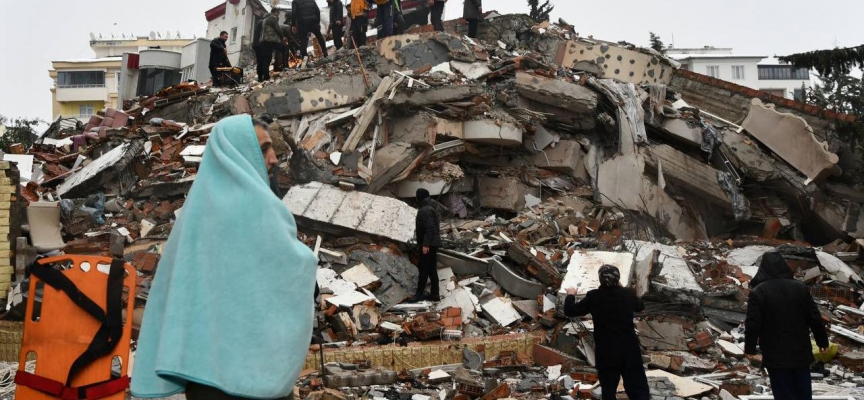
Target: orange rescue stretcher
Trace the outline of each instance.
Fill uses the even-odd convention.
[[[29,400],[92,400],[96,399],[123,400],[130,381],[127,374],[136,284],[136,273],[134,268],[122,260],[96,256],[63,255],[39,260],[30,267],[30,285],[19,366],[15,379],[17,386],[16,399]],[[25,364],[31,352],[36,354],[36,368],[34,373],[25,372]],[[118,357],[121,364],[119,377],[112,374],[112,363]],[[42,286],[42,303],[36,307],[37,285]],[[124,293],[128,294],[125,315],[123,318]]]

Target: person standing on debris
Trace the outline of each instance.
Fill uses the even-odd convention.
[[[258,81],[263,82],[270,79],[270,65],[273,60],[274,51],[278,49],[283,43],[283,36],[282,31],[278,22],[278,9],[273,8],[270,13],[261,23],[262,24],[258,48],[256,52]]]
[[[464,0],[463,17],[468,22],[468,38],[476,38],[478,29],[479,21],[482,17],[482,0]]]
[[[297,227],[291,211],[272,193],[267,172],[278,164],[266,122],[253,120],[247,115],[226,117],[216,124],[209,138],[197,176],[167,242],[151,289],[141,328],[131,386],[132,396],[147,398],[167,397],[185,391],[187,400],[252,399],[282,399],[290,396],[303,365],[312,335],[317,260],[313,252],[297,238]]]
[[[343,30],[344,6],[341,0],[328,0],[330,15],[330,24],[329,29],[332,34],[332,36],[334,43],[334,47],[338,50],[343,47]]]
[[[570,318],[591,314],[593,319],[596,362],[603,400],[614,400],[616,396],[619,380],[623,377],[625,392],[630,400],[651,400],[650,390],[643,365],[640,343],[634,329],[634,313],[644,310],[644,303],[636,295],[632,289],[622,287],[620,283],[620,273],[617,267],[610,265],[602,265],[599,271],[600,287],[586,293],[585,298],[577,303],[575,298],[577,288],[567,288],[564,308],[565,315]]]
[[[444,7],[447,0],[429,0],[428,2],[431,9],[431,22],[435,31],[440,32],[444,31],[443,21],[443,17]]]
[[[394,4],[394,0],[374,0],[377,6],[376,16],[376,20],[378,27],[378,40],[394,35],[394,30],[395,12],[396,8]]]
[[[210,51],[209,68],[214,86],[220,86],[221,84],[217,68],[222,67],[230,67],[231,65],[228,57],[227,46],[228,34],[226,31],[222,31],[218,38],[213,39],[210,44]]]
[[[411,301],[418,302],[426,299],[436,302],[440,300],[439,283],[437,269],[437,253],[442,244],[440,234],[440,217],[436,209],[436,202],[430,197],[430,193],[425,189],[416,190],[416,199],[420,205],[416,217],[415,234],[417,241],[417,245],[421,247],[419,266],[419,277],[416,294]],[[425,296],[425,287],[428,279],[432,285],[429,297]]]
[[[320,20],[320,9],[314,0],[294,0],[292,4],[292,31],[299,36],[301,54],[304,58],[308,56],[309,33],[313,34],[318,42],[324,57],[328,56],[326,41],[321,33]]]
[[[826,352],[829,346],[829,341],[821,315],[807,287],[801,282],[794,279],[792,271],[781,254],[777,252],[768,252],[763,255],[757,274],[751,282],[751,291],[748,299],[747,316],[745,322],[745,352],[753,362],[757,351],[757,345],[762,354],[762,366],[768,370],[771,386],[775,399],[812,399],[810,367],[814,360],[810,337],[811,330],[821,352]]]
[[[366,38],[368,27],[368,11],[369,7],[366,0],[350,0],[349,9],[349,17],[351,20],[351,38],[353,42],[353,47],[356,48],[366,45]]]

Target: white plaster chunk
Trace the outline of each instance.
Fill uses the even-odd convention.
[[[607,264],[615,266],[620,270],[620,282],[622,286],[627,287],[630,285],[630,279],[634,258],[633,254],[629,253],[606,252],[596,251],[585,251],[581,250],[573,253],[571,258],[559,292],[564,293],[567,288],[577,288],[579,294],[584,296],[589,290],[597,289],[600,285],[598,273],[601,266]]]

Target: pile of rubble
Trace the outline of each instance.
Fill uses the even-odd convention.
[[[535,24],[524,15],[495,16],[482,25],[478,41],[443,33],[415,33],[387,38],[357,50],[344,50],[277,75],[272,82],[217,88],[185,83],[132,103],[123,111],[107,109],[84,126],[58,122],[29,151],[37,168],[20,193],[28,202],[59,201],[65,253],[121,254],[140,271],[135,321],[139,324],[159,254],[194,179],[211,127],[223,117],[241,113],[274,116],[271,132],[282,163],[277,174],[285,204],[297,218],[302,238],[319,256],[318,282],[321,289],[316,335],[297,394],[316,399],[367,396],[377,399],[495,399],[530,396],[597,397],[591,320],[567,321],[560,312],[565,287],[578,287],[580,294],[598,286],[597,270],[603,263],[619,266],[623,284],[634,287],[648,304],[637,325],[655,398],[713,398],[768,393],[766,378],[742,353],[748,285],[764,252],[779,250],[818,300],[837,347],[836,356],[819,364],[816,392],[862,394],[864,383],[861,281],[864,194],[843,184],[841,169],[856,157],[837,137],[836,123],[852,119],[676,68],[678,64],[649,49],[579,37],[570,25]],[[439,254],[440,303],[405,303],[416,290],[413,195],[419,187],[427,189],[441,203],[443,248]],[[20,286],[9,301],[21,302]],[[23,279],[23,258],[16,281]]]

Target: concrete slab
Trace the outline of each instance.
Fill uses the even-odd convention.
[[[775,250],[775,248],[771,246],[749,246],[732,250],[726,255],[726,262],[731,265],[742,267],[747,266],[758,266],[758,261],[764,253]]]
[[[463,137],[465,141],[476,143],[507,147],[517,147],[522,146],[523,132],[521,127],[510,123],[491,120],[473,120],[471,121],[465,121],[463,125]]]
[[[751,102],[750,112],[741,126],[750,134],[807,177],[809,181],[820,182],[829,176],[840,174],[840,168],[836,165],[839,160],[837,155],[828,151],[828,144],[817,140],[810,125],[803,118],[793,114],[778,112],[773,104],[763,104],[761,100],[754,98]]]
[[[509,300],[493,296],[493,298],[481,304],[484,312],[486,314],[497,324],[503,327],[506,327],[522,319]]]
[[[489,260],[490,269],[489,273],[504,290],[512,295],[528,299],[535,299],[544,292],[545,286],[539,283],[524,278],[519,275],[501,262],[499,259],[494,258]]]
[[[660,377],[669,379],[675,387],[675,395],[681,398],[686,398],[698,396],[714,389],[712,386],[697,382],[691,378],[678,376],[662,370],[652,370],[650,371],[646,371],[646,376],[650,377]]]
[[[123,143],[95,160],[60,184],[57,189],[57,195],[63,198],[73,198],[85,196],[89,194],[87,188],[95,186],[101,186],[102,176],[112,167],[122,159],[131,144]]]
[[[359,192],[345,192],[335,187],[316,182],[292,187],[282,201],[297,218],[298,224],[327,232],[338,234],[364,234],[374,237],[382,237],[404,243],[413,238],[416,210],[400,200]]]
[[[411,145],[420,146],[434,146],[436,142],[436,131],[435,126],[437,125],[436,118],[430,114],[425,112],[421,112],[404,118],[397,119],[394,124],[392,130],[389,134],[389,142],[394,143],[403,142]]]
[[[674,70],[670,64],[664,59],[655,55],[627,49],[613,43],[577,39],[560,43],[555,56],[555,62],[563,67],[593,72],[603,77],[640,85],[649,84],[664,83],[668,85],[671,81]]]
[[[443,63],[449,63],[452,54],[470,55],[473,59],[473,52],[459,38],[445,34],[431,33],[416,34],[395,35],[377,41],[376,45],[381,58],[379,62],[379,73],[386,73],[392,70],[398,70],[403,71],[407,69],[414,70],[428,66],[436,66]]]
[[[484,94],[485,92],[484,88],[478,84],[472,83],[461,85],[455,85],[439,86],[432,88],[420,88],[415,85],[414,90],[406,89],[400,89],[396,94],[392,100],[384,99],[382,104],[401,105],[415,107],[421,107],[436,104],[456,101]]]
[[[518,212],[525,208],[526,202],[526,196],[529,195],[540,198],[540,188],[530,187],[522,183],[521,180],[514,178],[502,178],[480,177],[478,180],[478,190],[479,202],[481,207],[503,210],[513,212]]]
[[[561,140],[553,147],[548,147],[542,152],[534,155],[532,160],[537,167],[554,171],[562,172],[575,177],[580,169],[584,169],[584,161],[585,153],[578,142],[570,140]]]
[[[681,256],[677,247],[642,241],[628,241],[624,243],[628,251],[635,253],[637,259],[643,259],[651,254],[655,250],[660,252],[659,261],[660,265],[654,268],[662,268],[656,278],[652,282],[652,287],[657,291],[684,302],[700,304],[704,291],[697,281],[687,263]]]
[[[579,296],[584,296],[588,291],[599,288],[600,284],[598,274],[600,267],[607,264],[618,267],[620,274],[620,284],[627,288],[630,284],[631,273],[634,261],[634,255],[630,253],[591,251],[578,250],[573,253],[567,267],[567,272],[565,276],[559,292],[564,293],[567,288],[577,288]]]
[[[662,173],[666,180],[699,197],[728,209],[732,208],[732,202],[730,198],[720,185],[718,178],[719,171],[707,164],[685,154],[668,145],[660,144],[641,148],[640,151],[644,158],[647,167],[655,173],[662,164]]]
[[[454,61],[456,60],[450,62],[451,67],[470,80],[476,80],[484,77],[492,72],[487,63],[485,62],[481,62],[469,63],[461,61]]]
[[[671,119],[665,119],[662,124],[663,130],[674,138],[685,143],[695,146],[700,146],[703,138],[701,127],[695,124],[691,125],[684,119],[673,118]]]
[[[688,335],[685,331],[682,323],[676,320],[665,321],[651,320],[640,320],[636,326],[640,334],[639,338],[641,344],[651,351],[664,350],[688,350],[687,341]]]
[[[757,143],[751,140],[744,134],[729,130],[724,130],[720,136],[722,141],[721,147],[735,168],[742,172],[746,176],[758,182],[763,182],[778,178],[779,174],[775,167],[774,161],[770,156],[760,149]]]
[[[453,273],[459,276],[481,276],[486,275],[489,271],[488,259],[481,259],[447,250],[443,250],[438,253],[438,260],[440,264],[450,267]]]
[[[367,192],[375,193],[388,184],[395,178],[404,172],[421,153],[408,143],[399,142],[401,143],[391,143],[377,150],[374,155],[372,171],[372,179],[367,188]]]
[[[366,98],[366,87],[362,75],[345,73],[331,76],[318,76],[300,81],[285,81],[253,91],[248,98],[255,116],[266,112],[279,117],[295,116],[361,103]],[[381,80],[376,74],[369,74],[370,83],[373,87],[378,85]]]
[[[595,92],[579,84],[558,79],[554,79],[528,73],[519,70],[516,74],[516,87],[519,94],[534,101],[560,108],[564,108],[575,113],[587,113],[592,112],[597,108],[598,98]]]

